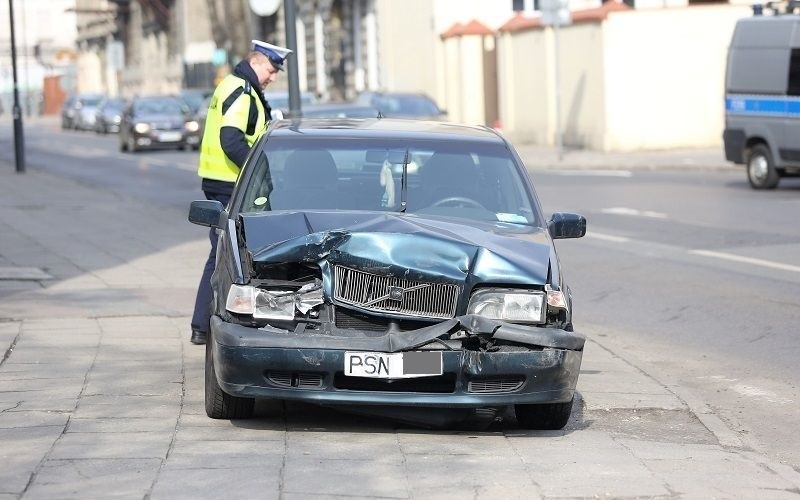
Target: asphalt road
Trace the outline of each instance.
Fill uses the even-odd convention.
[[[766,449],[796,467],[800,464],[800,439],[796,431],[800,417],[800,330],[800,230],[796,214],[800,212],[800,180],[785,179],[778,190],[764,193],[750,189],[740,168],[732,167],[731,172],[651,171],[621,171],[596,174],[583,171],[536,171],[531,173],[546,211],[572,211],[584,214],[588,220],[587,238],[559,243],[559,251],[575,296],[575,323],[591,335],[597,335],[636,355],[667,383],[692,389],[753,447]]]
[[[605,454],[581,463],[572,449],[549,446],[545,451],[595,477],[600,489],[549,488],[547,481],[535,478],[539,494],[561,496],[602,492],[609,484],[599,479],[617,458],[590,430],[612,436],[643,463],[651,474],[661,477],[658,465],[685,455],[698,457],[698,446],[718,441],[723,450],[753,451],[800,471],[800,439],[796,432],[800,412],[798,320],[800,316],[800,230],[792,213],[800,209],[800,181],[786,180],[773,192],[751,191],[740,169],[722,170],[568,170],[555,167],[530,172],[546,212],[569,211],[586,215],[590,232],[583,239],[558,242],[560,256],[574,296],[576,327],[594,341],[587,350],[579,386],[587,403],[570,424],[565,443],[583,449],[601,447]],[[117,195],[123,206],[109,207],[108,215],[130,222],[161,212],[174,223],[161,232],[153,223],[157,250],[143,243],[143,236],[109,244],[116,234],[108,235],[104,243],[128,260],[146,258],[147,253],[174,252],[192,235],[204,246],[202,229],[179,223],[190,200],[202,197],[196,172],[197,152],[163,151],[131,154],[120,152],[116,136],[60,130],[54,121],[27,126],[27,157],[31,170],[51,173],[106,192],[111,204]],[[294,428],[332,425],[351,438],[358,426],[322,411],[316,421],[304,409],[287,412],[299,421]],[[634,392],[625,382],[637,385],[645,378],[656,381],[677,402],[654,406],[658,411],[636,413],[636,408],[650,408],[643,399],[658,400],[660,390],[644,391],[629,405],[619,402]],[[604,491],[617,495],[675,495],[674,482],[658,479],[674,486],[637,487],[636,480]],[[712,469],[669,462],[684,482],[694,468],[703,473],[698,482],[728,461],[713,459]],[[438,435],[425,437],[440,444],[442,452],[460,456],[461,436]],[[550,470],[536,460],[543,452],[514,444],[524,463],[536,470]],[[737,484],[728,489],[693,489],[685,485],[682,490],[709,497],[745,491]],[[131,305],[122,305],[132,292],[120,292],[118,306],[107,306],[109,318],[130,313]],[[196,373],[202,366],[199,351],[186,352],[187,372]],[[265,439],[273,423],[260,422],[247,439]],[[7,135],[0,138],[0,159],[14,159]],[[26,299],[27,288],[3,296],[6,305]],[[662,456],[653,451],[651,441],[675,443]],[[187,381],[186,398],[199,396],[199,385]],[[174,299],[183,313],[191,290]],[[189,431],[203,419],[188,412]],[[47,198],[26,204],[26,211],[48,203]],[[149,211],[133,205],[130,200],[145,200]],[[619,371],[620,359],[625,359],[632,371]],[[720,418],[726,430],[716,428],[712,416]],[[84,216],[71,200],[77,218]],[[692,415],[676,410],[688,406]],[[75,276],[93,266],[88,262]],[[392,429],[378,426],[377,434]],[[397,439],[403,449],[404,436]]]

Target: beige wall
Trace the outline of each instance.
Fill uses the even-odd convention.
[[[433,16],[433,4],[428,0],[376,0],[376,11],[378,24],[380,85],[383,89],[395,91],[422,91],[435,98],[438,103],[442,104],[444,90],[439,85],[438,81],[444,81],[444,73],[439,35],[432,30]]]
[[[549,63],[552,58],[547,56],[551,48],[544,30],[531,30],[513,33],[504,33],[499,36],[497,46],[499,106],[503,132],[510,140],[520,143],[548,143],[552,132],[551,117],[551,100],[547,98],[552,72]]]
[[[561,124],[565,146],[617,151],[685,147],[715,147],[720,145],[724,118],[724,77],[727,49],[736,20],[751,15],[746,6],[716,5],[670,9],[612,12],[606,21],[574,24],[560,29]],[[499,34],[498,57],[500,111],[504,134],[516,143],[555,144],[553,32],[551,28]]]
[[[676,147],[717,146],[721,144],[724,115],[724,77],[727,49],[736,20],[751,15],[748,7],[721,5],[653,11],[635,11],[610,14],[605,26],[606,107],[609,111],[606,123],[605,150],[654,149]]]
[[[560,110],[563,144],[567,146],[603,149],[606,113],[603,96],[605,91],[604,76],[603,31],[601,23],[584,23],[572,26],[568,29],[560,29],[560,59],[560,83],[561,91]]]
[[[77,55],[77,90],[81,92],[92,92],[101,93],[106,91],[103,80],[103,66],[99,52],[95,51],[82,52]]]

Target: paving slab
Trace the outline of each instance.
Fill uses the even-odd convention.
[[[23,433],[20,429],[0,429],[0,461],[3,465],[0,469],[0,491],[20,494],[24,490],[32,474],[62,434],[64,427],[56,426],[39,426],[25,429]]]
[[[440,455],[413,455],[407,455],[406,466],[409,485],[413,496],[425,496],[431,491],[442,490],[445,485],[452,489],[476,493],[478,488],[506,489],[512,484],[518,490],[535,492],[539,489],[526,470],[526,466],[520,459],[508,460],[505,456],[455,455],[444,457]]]
[[[69,422],[66,432],[71,433],[146,433],[150,432],[161,433],[167,433],[174,432],[177,419],[144,417],[140,418],[78,418],[72,417]],[[2,420],[0,417],[0,425],[2,425]]]
[[[51,459],[98,459],[117,458],[121,459],[138,458],[153,458],[164,459],[169,448],[172,436],[171,432],[126,432],[92,433],[78,433],[74,432],[64,434],[54,447],[49,457]]]
[[[363,496],[397,498],[408,498],[408,489],[404,464],[389,462],[377,462],[373,460],[340,460],[320,459],[312,457],[287,457],[283,473],[283,492],[300,494],[324,494],[348,496]]]
[[[267,499],[279,499],[280,469],[258,468],[214,469],[172,469],[169,464],[161,471],[150,496],[151,499],[188,499],[193,500],[199,498],[252,498]]]
[[[549,497],[582,497],[611,496],[639,497],[669,496],[670,492],[663,481],[645,466],[627,447],[617,442],[606,433],[587,429],[532,441],[531,438],[515,437],[509,438],[529,473],[531,478],[541,489],[543,495]]]
[[[446,432],[442,433],[430,432],[399,432],[396,437],[405,455],[417,454],[422,455],[446,455],[450,456],[463,455],[490,456],[515,456],[515,451],[510,442],[502,433],[463,434]]]
[[[2,411],[0,414],[0,429],[17,429],[35,427],[54,426],[63,430],[69,419],[69,415],[64,413],[51,412],[47,411]]]
[[[143,498],[149,490],[162,463],[161,459],[91,459],[89,460],[48,460],[37,474],[35,480],[25,494],[25,498],[40,498],[44,499],[61,498]]]

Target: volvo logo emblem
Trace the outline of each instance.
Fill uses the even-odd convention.
[[[402,302],[404,294],[404,290],[402,287],[392,286],[388,286],[388,299],[395,301]]]

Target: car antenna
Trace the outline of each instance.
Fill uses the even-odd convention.
[[[407,206],[407,171],[409,156],[408,148],[406,148],[403,163],[401,185],[401,201],[400,212],[405,213]]]

